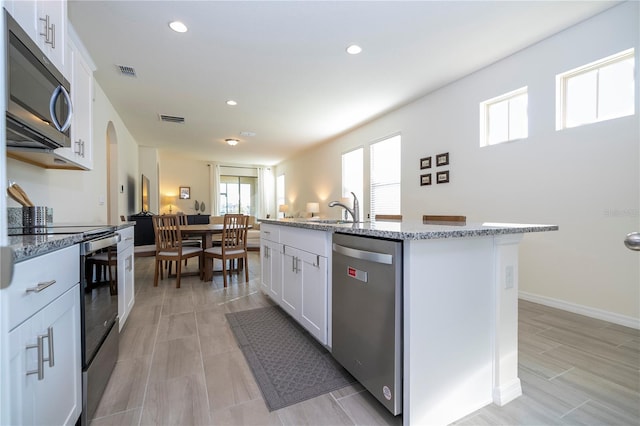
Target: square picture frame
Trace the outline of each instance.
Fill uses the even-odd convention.
[[[445,171],[441,171],[437,172],[436,179],[436,183],[439,184],[444,183],[448,183],[449,181],[449,171],[447,170]]]
[[[421,158],[420,161],[420,169],[427,169],[432,167],[432,158],[430,155],[429,157]]]
[[[436,166],[441,166],[448,165],[449,163],[449,153],[447,152],[448,153],[444,153],[436,155]]]
[[[426,174],[424,174],[420,175],[420,185],[423,186],[430,185],[432,184],[432,180],[431,178],[432,174],[430,173]]]
[[[190,199],[190,187],[185,186],[181,186],[180,188],[179,186],[179,198],[182,199]]]

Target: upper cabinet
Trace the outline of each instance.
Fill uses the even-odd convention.
[[[68,76],[70,82],[73,111],[71,127],[71,148],[58,148],[55,154],[62,156],[86,170],[91,170],[93,166],[92,133],[93,93],[93,64],[81,42],[69,23],[67,42],[67,62],[69,71]]]
[[[5,7],[19,24],[36,43],[54,65],[64,74],[68,76],[65,60],[65,55],[67,28],[67,5],[66,0],[40,0],[36,1],[14,0],[4,0]]]

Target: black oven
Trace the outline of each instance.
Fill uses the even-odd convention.
[[[91,421],[103,394],[118,357],[119,336],[118,317],[118,301],[117,288],[113,289],[113,277],[110,281],[108,272],[101,273],[99,268],[111,268],[110,263],[116,259],[117,246],[121,237],[112,230],[97,235],[86,236],[80,247],[81,311],[82,328],[81,326],[83,377],[83,409],[81,419],[81,425],[87,425]],[[112,274],[117,274],[114,265]],[[97,258],[101,258],[101,262],[95,262]]]

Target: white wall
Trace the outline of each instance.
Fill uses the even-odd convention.
[[[135,178],[138,174],[138,159],[137,144],[114,109],[110,102],[98,84],[94,81],[93,136],[93,169],[89,171],[51,170],[45,169],[12,159],[7,158],[7,179],[15,181],[22,186],[35,204],[53,207],[54,222],[107,223],[107,139],[106,134],[108,122],[113,122],[117,135],[118,151],[118,183],[126,188],[123,193],[118,193],[118,213],[126,215],[130,186],[128,182],[129,177]],[[10,199],[7,206],[12,207],[20,206]],[[140,191],[139,183],[135,190]]]
[[[160,202],[159,213],[169,213],[169,208],[163,200],[163,196],[170,195],[175,196],[175,202],[172,207],[172,213],[183,212],[186,214],[193,214],[202,213],[195,210],[195,201],[205,202],[205,213],[203,213],[208,215],[211,210],[211,192],[208,162],[186,158],[178,156],[173,151],[159,150],[159,173],[160,177],[159,186]],[[178,190],[182,186],[190,187],[190,199],[186,200],[178,199]]]
[[[523,294],[540,301],[637,327],[640,323],[640,256],[624,247],[623,240],[627,233],[640,230],[639,122],[638,89],[636,84],[636,115],[558,132],[555,128],[555,75],[568,70],[632,47],[636,48],[636,79],[638,83],[639,27],[639,6],[637,2],[627,2],[443,88],[339,138],[277,165],[276,176],[285,173],[287,199],[293,212],[302,212],[307,201],[322,201],[321,214],[338,218],[342,209],[328,209],[326,201],[341,197],[341,153],[365,144],[365,164],[368,164],[368,144],[396,132],[402,133],[402,213],[407,220],[419,220],[423,214],[462,214],[472,222],[494,221],[559,224],[561,231],[541,234],[527,234],[521,246],[520,289]],[[529,92],[529,136],[526,140],[484,148],[479,147],[479,102],[527,85]],[[420,187],[419,158],[450,152],[450,166],[430,170],[450,170],[451,183]],[[362,208],[369,209],[366,194]]]

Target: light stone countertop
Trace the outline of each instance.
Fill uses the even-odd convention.
[[[380,238],[399,240],[412,240],[478,237],[497,235],[555,231],[560,228],[556,225],[521,224],[509,223],[472,223],[464,225],[442,225],[424,224],[419,221],[404,221],[400,222],[388,221],[372,221],[356,223],[333,223],[321,220],[299,219],[261,219],[261,223],[303,228],[308,229]]]
[[[50,235],[44,234],[26,235],[9,236],[8,239],[9,246],[12,250],[14,254],[13,258],[14,262],[19,262],[76,244],[83,240],[82,234],[54,234]],[[135,225],[135,222],[123,222],[114,225],[117,231]]]

